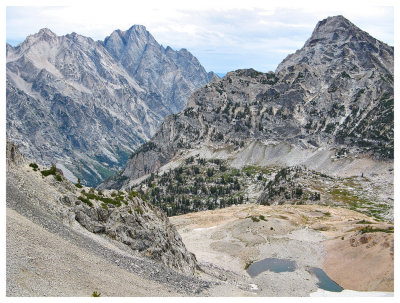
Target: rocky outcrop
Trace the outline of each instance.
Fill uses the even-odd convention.
[[[73,228],[77,222],[93,234],[103,235],[110,245],[123,245],[128,252],[135,256],[139,255],[152,260],[181,273],[192,275],[199,267],[195,256],[187,250],[174,226],[170,224],[169,220],[162,210],[149,203],[137,192],[106,191],[100,192],[90,188],[72,184],[58,173],[52,174],[46,174],[44,168],[33,164],[28,165],[28,161],[19,161],[23,157],[13,143],[7,143],[7,163],[13,163],[7,169],[7,181],[11,192],[7,191],[7,200],[17,197],[24,197],[24,203],[35,209],[29,212],[40,211],[42,215],[65,225],[65,229]],[[9,201],[13,206],[24,208],[24,204],[19,205],[14,201]]]
[[[24,156],[20,153],[18,148],[16,144],[7,140],[6,143],[6,158],[7,166],[12,165],[20,165],[25,162]]]
[[[78,176],[83,183],[92,186],[122,167],[136,147],[149,140],[165,116],[182,110],[188,97],[194,90],[207,83],[213,75],[207,73],[196,58],[185,49],[177,51],[161,46],[143,26],[133,26],[127,31],[115,31],[103,41],[95,41],[90,38],[74,33],[63,36],[58,36],[48,29],[42,29],[37,33],[27,37],[25,41],[16,47],[7,44],[7,137],[18,143],[23,152],[44,165],[57,164],[75,182]]]
[[[193,274],[198,267],[196,259],[194,255],[187,251],[180,236],[175,229],[170,223],[166,215],[159,209],[137,197],[130,199],[126,199],[126,204],[118,207],[111,204],[102,204],[96,200],[91,200],[93,205],[89,206],[81,201],[76,199],[72,202],[76,220],[83,226],[91,232],[99,234],[104,234],[128,246],[133,250],[139,252],[143,255],[161,263],[171,268],[178,270],[187,274]],[[70,198],[63,197],[64,201]]]
[[[257,141],[275,145],[284,145],[288,153],[292,149],[309,150],[313,153],[325,150],[335,154],[356,156],[363,154],[374,159],[393,159],[394,129],[393,110],[394,106],[393,83],[393,48],[375,39],[341,16],[328,18],[318,23],[311,37],[300,50],[289,56],[280,64],[275,72],[263,73],[250,69],[231,72],[221,79],[216,79],[192,94],[185,109],[181,113],[167,117],[151,140],[133,154],[123,172],[104,182],[101,187],[120,187],[141,176],[155,171],[184,150],[199,149],[205,146],[238,150],[252,142]],[[281,165],[297,165],[304,159],[299,157]]]

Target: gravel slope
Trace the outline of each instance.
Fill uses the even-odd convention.
[[[78,224],[75,220],[69,222],[68,216],[59,216],[61,211],[55,202],[57,197],[54,188],[49,187],[26,166],[17,168],[9,167],[7,173],[7,292],[7,296],[90,296],[94,290],[98,290],[105,296],[136,296],[197,295],[208,288],[211,284],[191,276],[186,276],[169,269],[158,263],[137,255],[120,243],[103,236],[92,234]]]
[[[128,271],[124,268],[101,257],[90,251],[72,243],[38,225],[11,209],[7,207],[7,296],[90,296],[93,291],[100,292],[102,296],[150,296],[154,294],[161,296],[176,296],[183,295],[165,285],[141,277],[137,274]]]

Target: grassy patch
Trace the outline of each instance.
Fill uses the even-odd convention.
[[[363,202],[363,199],[360,199],[358,196],[354,195],[348,191],[349,190],[335,188],[330,191],[330,193],[332,196],[333,200],[338,201],[336,202],[341,202],[351,205],[359,204],[357,203]]]

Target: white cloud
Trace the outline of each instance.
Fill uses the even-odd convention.
[[[194,54],[207,69],[219,72],[225,72],[240,66],[252,67],[264,71],[266,66],[274,68],[288,54],[301,47],[310,35],[317,22],[330,15],[342,14],[351,21],[377,38],[393,45],[393,7],[389,6],[394,1],[346,1],[338,0],[329,2],[319,1],[258,1],[254,0],[238,1],[212,1],[206,0],[196,1],[195,5],[190,1],[140,1],[129,5],[118,0],[101,3],[97,1],[88,3],[74,0],[67,3],[60,1],[54,1],[65,6],[51,7],[9,8],[7,18],[7,39],[20,41],[28,35],[36,32],[43,27],[48,27],[59,35],[67,34],[73,31],[100,41],[116,29],[126,30],[134,24],[143,24],[155,37],[157,41],[165,46],[169,45],[175,49],[186,48]],[[49,1],[39,1],[39,5],[48,4]],[[17,1],[23,3],[27,1]]]

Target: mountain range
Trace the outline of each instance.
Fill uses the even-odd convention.
[[[29,37],[17,47],[7,46],[7,191],[6,195],[7,221],[7,296],[230,296],[308,296],[325,290],[345,293],[350,290],[387,292],[373,295],[392,295],[394,276],[394,48],[368,35],[341,15],[320,21],[303,47],[283,60],[274,72],[263,73],[250,68],[233,71],[220,78],[206,71],[186,49],[176,51],[159,45],[143,26],[134,26],[126,31],[116,30],[102,42],[73,33],[60,37],[46,28]],[[275,264],[285,264],[286,272],[275,270]]]
[[[218,158],[228,160],[230,166],[239,167],[250,165],[283,167],[297,165],[331,174],[351,176],[361,174],[373,176],[393,165],[394,138],[393,47],[375,39],[342,16],[334,16],[319,22],[310,37],[302,48],[284,59],[275,72],[263,73],[251,69],[232,71],[221,79],[215,79],[191,95],[183,112],[167,117],[151,140],[137,149],[128,161],[125,169],[102,183],[99,188],[118,188],[131,186],[152,173],[162,172],[180,165],[189,157]]]
[[[159,125],[167,115],[177,113],[183,109],[190,94],[213,78],[215,74],[206,72],[197,59],[186,48],[176,51],[169,47],[165,48],[157,42],[144,26],[136,25],[125,31],[116,30],[102,42],[74,33],[59,37],[46,27],[28,38],[15,48],[7,43],[7,137],[19,145],[21,151],[45,165],[55,164],[62,169],[67,177],[75,183],[79,177],[82,183],[93,186],[123,167],[130,154],[140,145],[150,139]]]

